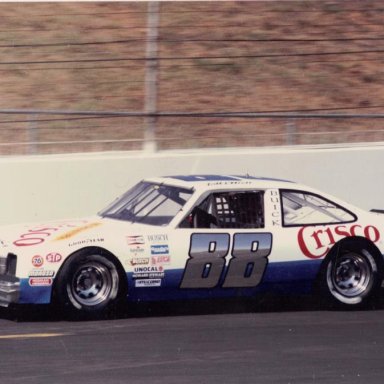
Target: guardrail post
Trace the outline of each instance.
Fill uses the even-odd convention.
[[[296,131],[296,127],[294,119],[289,119],[286,124],[286,145],[295,145],[296,143],[296,137],[295,139]]]
[[[37,153],[37,144],[38,140],[37,133],[37,119],[38,115],[32,115],[30,120],[28,124],[27,131],[28,149],[28,153],[29,155],[33,155]]]

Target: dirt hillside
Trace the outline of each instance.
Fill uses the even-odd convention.
[[[380,114],[384,105],[383,69],[384,49],[384,6],[381,0],[363,1],[269,1],[231,2],[161,2],[159,13],[157,112],[295,112]],[[147,2],[110,2],[26,3],[0,3],[0,110],[18,110],[113,111],[142,112],[145,107],[145,65],[147,30]],[[195,117],[157,118],[155,133],[159,148],[176,148],[273,145],[370,141],[384,141],[383,119],[346,119],[303,119],[205,118]],[[140,117],[70,116],[48,115],[36,114],[0,114],[0,154],[41,153],[136,149],[141,148],[147,121]]]

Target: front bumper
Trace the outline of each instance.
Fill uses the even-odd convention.
[[[0,306],[4,307],[8,307],[12,303],[16,303],[19,301],[20,293],[20,280],[14,276],[8,275],[0,275]]]
[[[17,256],[11,253],[10,253],[5,257],[1,257],[0,260],[0,306],[7,307],[9,304],[18,302],[20,295],[20,279],[15,276],[16,272]]]

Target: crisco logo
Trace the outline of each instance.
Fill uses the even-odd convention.
[[[322,228],[311,226],[306,226],[299,229],[298,236],[298,243],[303,254],[309,258],[313,259],[317,259],[325,256],[335,243],[340,240],[347,237],[358,236],[364,237],[375,243],[380,240],[380,233],[378,229],[372,225],[363,226],[358,224],[356,224],[349,226],[343,225],[331,226]]]

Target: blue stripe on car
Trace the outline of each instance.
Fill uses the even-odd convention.
[[[127,274],[129,290],[128,301],[154,301],[183,299],[216,298],[243,296],[253,297],[258,293],[263,293],[267,292],[285,294],[304,294],[311,293],[313,283],[319,270],[322,260],[307,260],[303,261],[281,262],[269,263],[261,284],[254,288],[221,288],[219,283],[218,288],[208,289],[181,289],[179,288],[184,269],[174,270],[166,270],[164,278],[161,281],[161,286],[155,287],[150,287],[136,288],[132,273]],[[19,303],[24,304],[45,304],[50,303],[51,299],[52,286],[29,286],[29,279],[21,279],[20,284],[20,298]]]
[[[211,181],[232,181],[245,180],[249,179],[249,180],[272,181],[285,182],[289,183],[293,183],[292,181],[283,179],[264,177],[258,177],[247,175],[234,175],[230,176],[214,175],[189,175],[187,176],[177,175],[175,176],[167,176],[170,178],[188,182]]]
[[[270,263],[267,268],[266,272],[260,285],[254,288],[221,288],[219,283],[218,288],[208,289],[180,289],[179,286],[185,269],[165,271],[165,275],[159,287],[152,287],[134,288],[135,282],[131,273],[127,275],[130,288],[128,301],[152,301],[180,299],[218,298],[242,296],[254,296],[258,293],[269,292],[273,293],[296,294],[300,293],[305,294],[311,293],[313,283],[319,270],[321,260],[309,260],[307,261],[301,261]]]
[[[51,300],[51,296],[52,286],[29,286],[29,278],[25,279],[20,279],[20,293],[19,304],[48,304]]]

